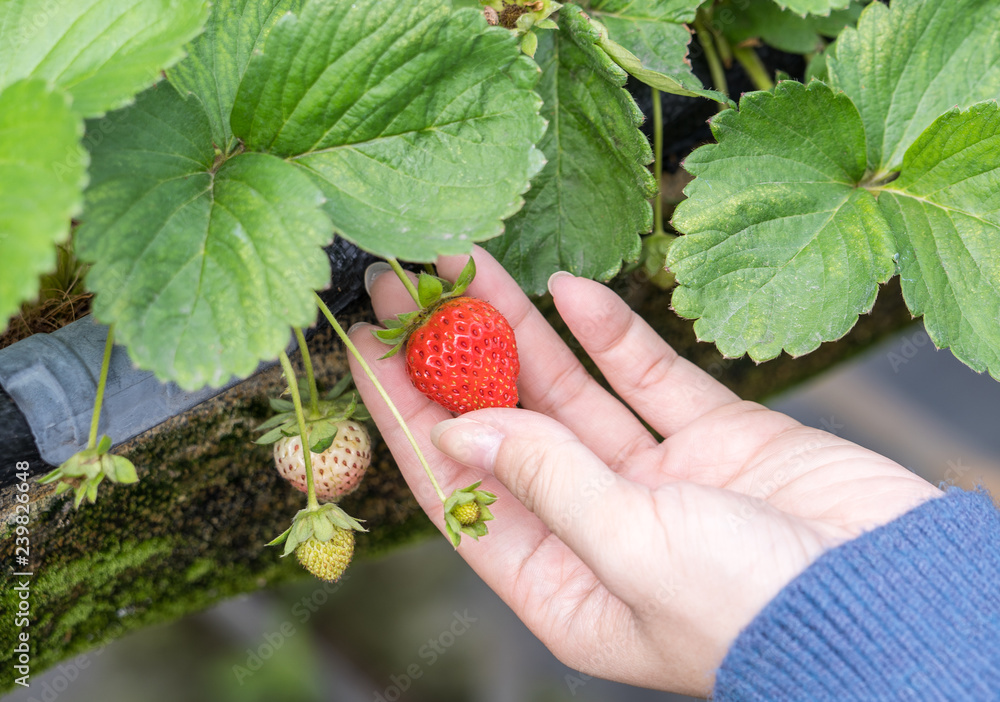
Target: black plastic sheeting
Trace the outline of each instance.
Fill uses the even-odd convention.
[[[86,317],[50,334],[37,334],[0,351],[0,490],[18,481],[15,475],[18,462],[28,461],[31,476],[45,473],[86,445],[93,401],[107,329]],[[134,369],[123,348],[115,346],[100,424],[100,430],[122,443],[243,381],[237,380],[224,387],[187,392],[173,384],[157,381],[150,372]],[[326,251],[332,265],[331,287],[319,294],[335,315],[366,302],[364,271],[376,258],[339,237]],[[316,326],[305,332],[309,339],[321,325],[329,325],[321,315]],[[259,372],[278,363],[274,361],[260,365]]]

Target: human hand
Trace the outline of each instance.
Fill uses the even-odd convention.
[[[891,460],[739,397],[680,356],[604,285],[565,274],[554,276],[549,285],[559,313],[619,396],[665,440],[659,442],[629,409],[597,383],[502,267],[480,248],[475,250],[478,274],[468,293],[492,302],[514,327],[521,361],[519,392],[523,409],[482,409],[455,419],[409,384],[401,355],[378,362],[386,347],[370,335],[371,327],[352,330],[351,337],[391,395],[434,468],[446,493],[483,478],[483,488],[499,494],[489,535],[478,542],[464,539],[457,551],[561,661],[584,673],[637,685],[705,696],[712,690],[714,674],[737,635],[780,590],[825,551],[897,517],[942,492]],[[352,358],[352,370],[361,393],[411,489],[434,523],[444,530],[442,506],[396,422]],[[377,276],[371,290],[376,315],[384,320],[414,307],[395,275]],[[466,261],[461,256],[440,259],[438,271],[453,280]]]

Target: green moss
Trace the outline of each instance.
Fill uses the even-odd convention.
[[[254,444],[255,428],[269,413],[267,397],[279,395],[285,384],[275,368],[116,449],[140,467],[140,483],[130,486],[102,485],[98,503],[73,510],[67,496],[54,497],[52,488],[33,486],[32,555],[32,668],[34,672],[135,629],[170,620],[247,591],[307,576],[294,559],[280,559],[280,550],[265,545],[287,527],[306,499],[276,475],[270,449]],[[360,490],[342,503],[347,511],[365,520],[370,533],[358,537],[357,558],[364,558],[429,534],[434,529],[420,510],[384,448],[377,446],[376,457]],[[10,688],[16,675],[9,664],[18,629],[12,625],[16,594],[8,588],[0,598],[0,688]],[[318,373],[329,385],[345,371],[347,361],[326,336],[312,342]],[[13,539],[0,542],[0,562],[13,563]]]

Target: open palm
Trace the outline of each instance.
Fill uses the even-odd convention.
[[[351,335],[393,398],[436,471],[446,493],[479,480],[500,496],[489,535],[477,543],[464,540],[458,552],[562,661],[582,672],[638,685],[701,695],[711,692],[715,671],[739,632],[787,583],[824,552],[942,493],[888,458],[740,398],[675,352],[604,285],[567,275],[554,276],[550,286],[559,314],[627,406],[600,387],[500,265],[480,249],[475,251],[478,274],[468,293],[493,303],[514,326],[522,365],[518,386],[523,409],[482,409],[456,419],[410,386],[400,356],[377,362],[386,349],[363,328]],[[353,368],[359,388],[413,492],[436,525],[443,529],[442,507],[398,426],[359,368]],[[392,275],[381,275],[372,283],[372,301],[380,320],[414,307],[403,286]],[[442,276],[456,277],[465,259],[445,258],[438,263]],[[659,441],[635,415],[666,439]]]

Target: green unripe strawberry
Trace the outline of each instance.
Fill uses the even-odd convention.
[[[444,511],[446,532],[455,547],[459,546],[462,534],[468,535],[477,540],[488,533],[488,529],[485,523],[494,518],[489,506],[497,500],[496,495],[490,492],[478,489],[481,482],[477,482],[467,487],[455,490],[444,502]]]
[[[480,506],[474,501],[458,505],[452,509],[451,514],[454,515],[462,526],[470,526],[478,521],[481,513]]]
[[[354,530],[335,527],[333,535],[328,541],[320,541],[314,537],[308,539],[298,545],[295,551],[297,558],[302,566],[317,578],[330,582],[335,582],[340,579],[350,562],[353,555],[355,542]]]

